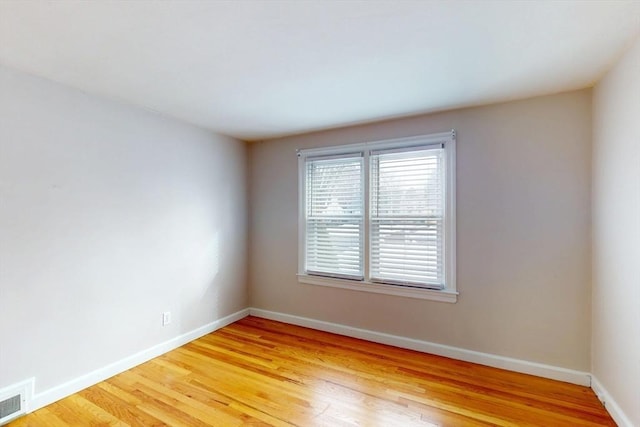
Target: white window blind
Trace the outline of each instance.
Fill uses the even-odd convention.
[[[364,276],[363,238],[364,234],[363,160],[362,153],[335,156],[307,157],[305,161],[305,217],[306,225],[305,270],[307,274],[362,280]]]
[[[374,151],[370,155],[370,281],[438,289],[444,289],[444,259],[443,255],[445,195],[444,148],[441,144],[434,146],[412,147]]]

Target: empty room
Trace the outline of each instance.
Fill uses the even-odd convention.
[[[603,426],[640,427],[640,0],[495,1],[327,0],[0,0],[0,426],[51,426]]]

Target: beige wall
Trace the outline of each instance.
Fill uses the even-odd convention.
[[[521,101],[398,120],[255,143],[250,147],[250,234],[250,293],[254,307],[297,315],[469,349],[586,371],[590,369],[590,217],[591,97],[589,89]],[[297,255],[297,168],[296,149],[383,139],[445,131],[455,127],[458,137],[457,178],[457,267],[459,299],[456,304],[428,301],[301,284],[296,281]]]
[[[593,305],[592,372],[630,419],[632,425],[640,426],[640,38],[631,49],[595,88],[593,104],[594,137],[593,142]]]
[[[24,379],[36,376],[36,394],[240,310],[247,306],[246,272],[247,230],[246,144],[131,107],[104,100],[0,66],[0,388]],[[174,322],[162,328],[161,312],[171,310]]]

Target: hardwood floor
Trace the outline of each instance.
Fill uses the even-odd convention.
[[[224,426],[247,425],[299,426],[578,426],[616,426],[593,393],[588,388],[354,339],[248,316],[233,324],[13,422],[10,426],[162,426]]]

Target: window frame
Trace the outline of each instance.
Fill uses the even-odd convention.
[[[456,155],[456,130],[446,132],[385,140],[298,150],[298,270],[297,275],[299,283],[332,287],[360,291],[455,303],[458,295],[456,288]],[[443,239],[445,285],[443,289],[433,289],[392,284],[379,283],[370,281],[370,231],[370,151],[441,144],[444,149],[445,185],[444,241]],[[305,209],[306,169],[305,165],[307,157],[339,155],[361,151],[364,159],[363,181],[364,199],[364,280],[345,279],[305,274],[306,224]]]

